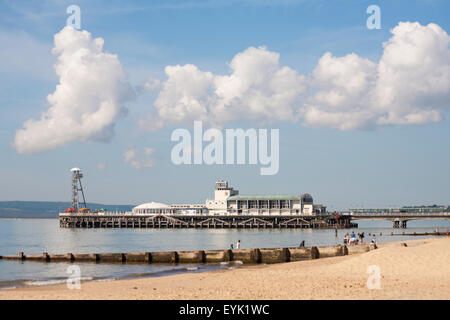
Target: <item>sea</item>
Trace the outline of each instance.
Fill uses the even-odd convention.
[[[233,242],[234,246],[239,239],[241,243],[241,248],[266,248],[298,246],[303,240],[307,246],[342,244],[345,234],[354,231],[355,233],[364,232],[366,240],[370,240],[368,233],[375,233],[378,242],[418,239],[426,238],[430,236],[406,236],[401,233],[417,233],[434,232],[437,227],[442,233],[450,228],[450,220],[429,220],[409,221],[406,229],[393,229],[391,221],[358,221],[358,229],[339,229],[336,237],[335,230],[327,229],[156,229],[75,229],[59,228],[59,219],[0,219],[0,255],[14,255],[21,251],[27,254],[40,254],[47,252],[52,254],[111,253],[196,250],[219,249],[228,249]],[[120,264],[65,262],[46,263],[29,261],[0,260],[0,290],[10,290],[20,287],[49,285],[63,283],[73,274],[72,265],[79,267],[81,281],[112,281],[119,279],[162,276],[176,273],[199,272],[243,267],[237,262],[213,264],[180,264],[176,265],[154,264]]]

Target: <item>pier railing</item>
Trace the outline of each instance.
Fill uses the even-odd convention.
[[[229,215],[223,216],[201,215],[169,215],[159,214],[153,215],[149,214],[115,213],[109,213],[102,214],[92,213],[59,215],[60,227],[67,228],[352,228],[358,226],[350,222],[350,217],[342,217],[337,219],[335,216],[321,216],[287,215],[283,216],[277,215]]]
[[[433,213],[411,212],[402,212],[398,213],[388,212],[377,213],[373,212],[375,213],[354,213],[344,214],[344,215],[352,217],[433,217],[435,216],[450,217],[450,212],[439,212]]]

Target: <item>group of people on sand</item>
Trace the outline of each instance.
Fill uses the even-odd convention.
[[[240,249],[240,240],[238,240],[236,244],[236,249]],[[234,248],[233,242],[232,244],[230,244],[229,250],[233,250]]]
[[[357,245],[362,238],[364,238],[364,235],[360,233],[358,234],[359,240],[358,240],[354,231],[353,230],[350,234],[348,233],[347,232],[344,238],[344,244],[349,245]]]
[[[356,245],[364,243],[364,240],[365,236],[364,232],[361,232],[357,234],[353,231],[349,234],[348,232],[345,236],[344,239],[344,244],[349,245]],[[371,243],[375,244],[376,246],[376,236],[373,232],[373,234],[369,233],[369,236],[372,236]],[[380,235],[382,235],[381,232]]]

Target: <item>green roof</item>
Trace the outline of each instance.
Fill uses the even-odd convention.
[[[299,200],[301,196],[296,194],[255,194],[253,195],[239,195],[231,196],[226,200]]]

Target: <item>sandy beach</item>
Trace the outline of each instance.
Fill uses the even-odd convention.
[[[0,299],[175,299],[348,299],[450,299],[450,238],[418,240],[381,244],[377,250],[355,255],[270,265],[258,265],[227,270],[198,273],[180,274],[162,277],[100,282],[83,282],[80,289],[69,290],[66,285],[36,287],[0,290]],[[380,271],[380,289],[368,289],[367,282],[370,275],[367,271],[370,266]]]

